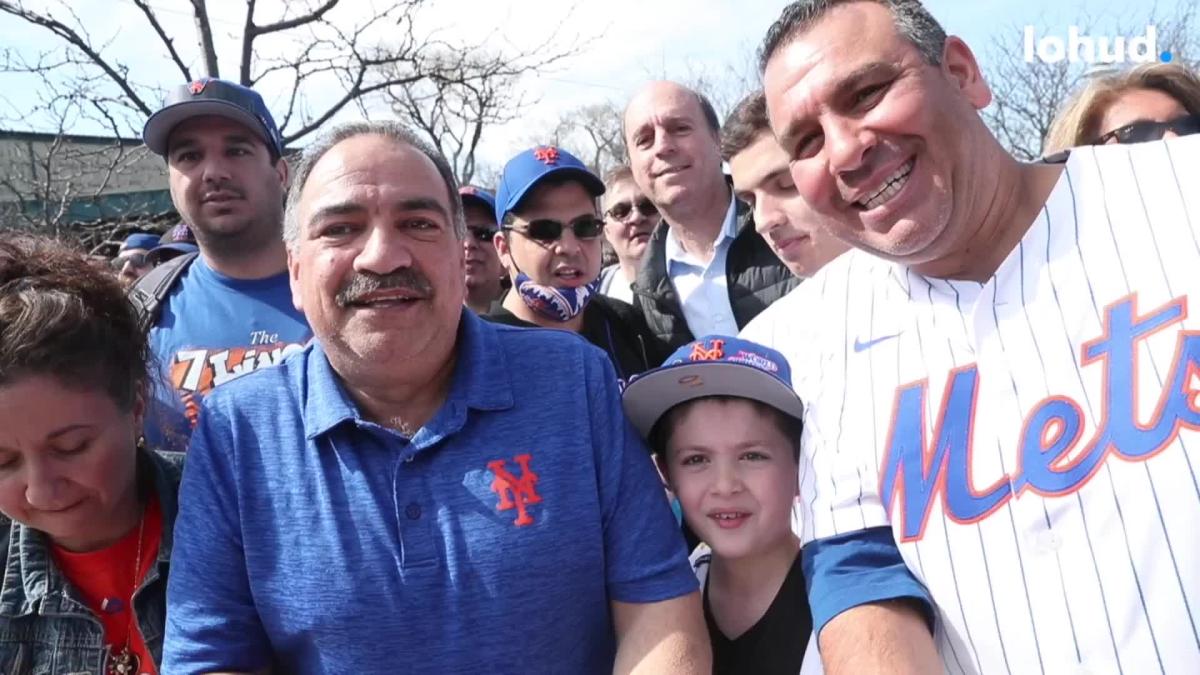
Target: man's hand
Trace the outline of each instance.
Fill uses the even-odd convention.
[[[710,646],[699,591],[685,596],[655,603],[627,603],[612,601],[612,609],[618,646],[614,674],[679,675],[709,675],[712,671]]]

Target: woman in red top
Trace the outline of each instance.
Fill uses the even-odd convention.
[[[116,278],[84,256],[50,240],[30,238],[0,239],[0,513],[3,579],[0,589],[0,673],[99,673],[114,675],[155,674],[161,657],[167,569],[182,459],[148,451],[138,443],[149,383],[146,340]]]

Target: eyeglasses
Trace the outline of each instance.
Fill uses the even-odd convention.
[[[628,202],[620,202],[615,204],[606,211],[606,216],[617,221],[623,221],[630,215],[635,208],[643,217],[650,217],[658,214],[658,210],[650,200],[646,198],[638,199],[635,205]]]
[[[481,243],[492,243],[497,229],[488,227],[468,227],[469,234]]]
[[[140,268],[149,266],[147,259],[147,253],[142,252],[116,257],[110,260],[110,264],[112,268],[119,271],[124,268],[127,263],[136,268]]]
[[[1169,130],[1179,136],[1200,133],[1200,116],[1194,115],[1188,115],[1164,122],[1158,122],[1146,120],[1140,120],[1105,133],[1098,138],[1095,144],[1107,144],[1111,139],[1121,144],[1127,144],[1161,140]]]
[[[600,236],[603,231],[604,221],[592,215],[583,215],[565,224],[560,221],[551,219],[537,219],[529,222],[524,229],[506,225],[504,229],[518,232],[530,238],[543,243],[551,243],[557,241],[562,235],[564,228],[570,228],[578,239],[587,240]]]

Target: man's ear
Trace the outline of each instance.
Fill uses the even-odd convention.
[[[501,230],[495,233],[493,239],[494,246],[500,261],[502,265],[511,277],[515,277],[512,264],[511,256],[511,252],[507,235],[505,231]]]
[[[948,36],[943,47],[941,68],[961,94],[978,110],[985,108],[992,100],[991,91],[984,79],[977,61],[972,51],[964,41],[954,36]]]
[[[298,311],[303,312],[302,301],[302,296],[300,284],[299,262],[294,250],[297,243],[293,241],[286,244],[287,263],[289,275],[289,284],[292,296],[293,305]]]

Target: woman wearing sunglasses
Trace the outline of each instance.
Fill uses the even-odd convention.
[[[642,314],[627,303],[599,294],[604,221],[597,215],[596,198],[604,192],[604,184],[575,157],[556,147],[539,147],[521,153],[507,163],[496,194],[497,214],[502,224],[495,238],[496,249],[514,284],[490,320],[511,325],[562,329],[576,332],[608,353],[619,378],[625,380],[662,362],[666,350],[647,329]]]
[[[1172,63],[1142,64],[1128,70],[1093,78],[1070,100],[1051,126],[1044,149],[1046,154],[1081,145],[1147,142],[1171,137],[1200,133],[1200,77],[1186,67]]]
[[[4,579],[0,592],[0,672],[10,674],[43,673],[104,673],[108,675],[156,673],[162,654],[167,576],[182,457],[151,452],[139,439],[149,380],[147,341],[117,279],[83,256],[48,239],[0,238],[0,513],[0,536]]]

